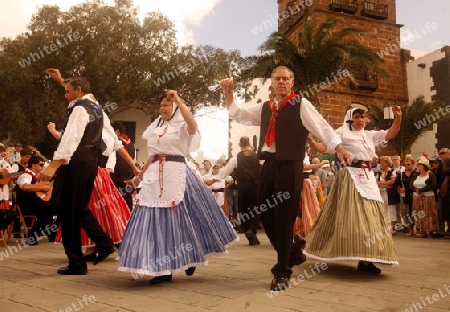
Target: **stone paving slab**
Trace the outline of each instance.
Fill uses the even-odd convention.
[[[230,248],[228,255],[209,258],[209,265],[198,268],[192,277],[174,273],[173,282],[154,286],[147,284],[151,277],[145,276],[134,279],[131,274],[117,271],[117,261],[112,256],[96,266],[89,264],[87,276],[63,276],[56,274],[57,267],[66,266],[66,258],[62,247],[42,240],[38,246],[25,246],[14,243],[8,247],[0,247],[0,309],[7,312],[62,311],[106,311],[229,311],[233,312],[244,311],[284,311],[401,312],[409,311],[439,312],[450,311],[450,240],[440,239],[420,239],[408,237],[399,232],[394,238],[396,245],[400,266],[392,268],[381,266],[382,275],[374,276],[356,270],[357,262],[329,262],[326,269],[317,272],[312,270],[318,261],[310,258],[300,266],[294,268],[293,277],[303,276],[304,280],[293,280],[292,287],[282,292],[270,293],[269,288],[271,278],[270,269],[273,265],[276,255],[264,234],[258,235],[263,245],[248,247],[244,235],[240,234],[241,240]],[[91,298],[92,302],[85,303],[82,299]]]

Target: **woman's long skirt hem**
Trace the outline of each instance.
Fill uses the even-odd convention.
[[[362,257],[352,256],[347,257],[343,256],[330,258],[326,258],[317,256],[304,251],[302,252],[308,257],[322,261],[326,262],[345,261],[364,261],[383,264],[384,265],[399,265],[398,261],[390,261],[381,259],[373,258]]]

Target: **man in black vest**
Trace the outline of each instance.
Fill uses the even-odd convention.
[[[57,274],[72,275],[83,275],[87,273],[87,268],[81,247],[81,237],[80,228],[83,228],[99,249],[99,253],[93,264],[97,264],[114,252],[114,246],[112,241],[109,237],[101,228],[98,222],[87,207],[93,188],[98,166],[98,160],[102,138],[103,116],[101,107],[90,92],[90,84],[85,78],[74,78],[64,81],[65,96],[69,103],[68,113],[60,143],[49,166],[40,173],[41,180],[50,180],[58,169],[54,185],[52,199],[56,201],[58,218],[61,222],[62,238],[66,254],[69,260],[69,266],[58,269]],[[48,69],[47,72],[51,75],[55,73],[56,69]]]
[[[248,137],[240,137],[239,144],[241,150],[236,156],[231,158],[229,162],[216,177],[217,180],[207,181],[206,184],[220,180],[224,178],[234,171],[233,178],[237,181],[238,197],[239,220],[241,228],[249,242],[250,246],[261,244],[256,234],[259,222],[259,215],[253,211],[258,204],[257,199],[257,189],[260,170],[260,165],[256,154],[251,148]]]
[[[341,160],[351,161],[352,155],[342,147],[340,138],[335,134],[333,128],[327,123],[310,102],[291,91],[294,84],[294,73],[288,67],[278,66],[271,73],[271,89],[273,94],[270,100],[247,108],[240,106],[234,101],[233,90],[234,86],[232,78],[223,79],[221,82],[230,116],[237,122],[247,125],[260,126],[260,143],[258,149],[258,157],[264,161],[261,171],[258,189],[258,207],[254,212],[258,214],[271,243],[277,252],[277,262],[271,271],[274,276],[270,286],[270,290],[284,290],[288,288],[293,266],[300,264],[306,260],[300,248],[293,243],[293,227],[297,214],[303,180],[303,162],[307,137],[309,132],[326,143],[329,150],[336,150]]]

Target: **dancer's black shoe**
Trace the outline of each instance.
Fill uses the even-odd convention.
[[[381,270],[375,266],[372,262],[368,262],[367,264],[362,261],[359,261],[357,269],[361,271],[370,272],[368,273],[376,274],[380,274],[381,272]]]
[[[67,267],[63,267],[57,270],[58,275],[59,274],[66,275],[86,275],[87,273],[87,268],[88,267],[84,266],[77,268],[72,268],[68,266]]]
[[[157,276],[150,280],[149,283],[150,285],[154,285],[172,281],[172,274],[168,275]]]
[[[283,291],[288,289],[290,280],[289,278],[281,277],[274,277],[271,283],[270,290],[275,291]]]
[[[194,273],[196,269],[196,267],[189,267],[189,268],[185,270],[185,274],[188,276],[192,276]]]
[[[99,252],[97,256],[93,261],[93,264],[96,265],[104,260],[115,251],[114,247],[110,247],[109,249],[101,250],[99,250]]]

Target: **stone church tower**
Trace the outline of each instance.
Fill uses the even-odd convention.
[[[318,93],[321,113],[330,124],[336,128],[342,124],[346,108],[353,102],[359,102],[365,104],[375,104],[379,106],[408,105],[408,98],[406,64],[410,58],[407,51],[400,49],[400,29],[402,25],[396,24],[396,0],[372,0],[368,1],[360,0],[278,0],[279,20],[278,29],[296,43],[299,33],[303,27],[305,14],[308,10],[315,26],[321,24],[330,16],[335,17],[338,23],[337,27],[346,27],[351,26],[364,30],[361,39],[362,43],[371,48],[381,56],[385,62],[381,65],[389,76],[385,77],[378,77],[372,73],[352,73],[358,82],[358,86],[346,86],[337,84]]]

